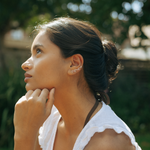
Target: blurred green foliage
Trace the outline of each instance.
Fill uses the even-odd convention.
[[[134,133],[145,133],[150,132],[150,117],[149,113],[150,107],[150,81],[150,71],[146,71],[143,75],[144,75],[144,77],[141,81],[137,76],[138,72],[136,74],[135,72],[130,70],[130,72],[120,71],[120,72],[116,80],[111,86],[109,89],[113,91],[109,93],[111,102],[110,103],[111,106],[115,113],[124,120]],[[147,81],[144,81],[144,78],[147,78]]]
[[[108,0],[60,0],[15,0],[11,1],[5,0],[0,0],[0,58],[0,64],[4,71],[6,68],[5,57],[3,53],[4,47],[3,42],[4,44],[4,37],[7,32],[13,29],[22,28],[28,31],[31,31],[35,25],[52,20],[54,18],[64,16],[68,16],[86,21],[89,21],[97,26],[98,29],[108,37],[108,34],[114,42],[121,45],[123,41],[128,38],[128,31],[130,26],[135,24],[139,26],[139,32],[137,32],[135,36],[146,39],[150,38],[146,36],[140,28],[144,25],[150,25],[150,19],[149,15],[150,5],[150,0],[114,0],[116,1]],[[131,7],[134,1],[139,4],[134,7],[140,7],[140,11],[137,13],[132,9],[128,9],[125,7],[125,3]],[[118,16],[120,15],[128,19],[119,19],[119,17],[113,18],[112,16],[112,12],[116,12]],[[90,8],[91,12],[86,14],[86,8]],[[83,6],[85,10],[81,12],[81,6]],[[77,7],[77,11],[73,11],[75,7]],[[141,47],[144,45],[140,45]]]
[[[136,140],[139,144],[142,150],[150,150],[150,134],[146,133],[148,134],[140,134],[136,135]]]
[[[0,77],[0,147],[7,147],[12,148],[13,146],[13,136],[14,132],[13,121],[14,107],[16,102],[21,96],[25,94],[25,90],[24,86],[25,86],[23,79],[23,72],[20,70],[6,70],[8,71],[4,73],[0,71],[1,72]]]
[[[49,14],[51,19],[62,16],[68,16],[80,19],[94,23],[103,33],[106,33],[110,35],[116,39],[114,40],[118,43],[122,42],[128,35],[128,29],[130,25],[134,25],[135,24],[139,26],[140,27],[144,25],[149,25],[150,21],[149,17],[146,17],[149,15],[150,5],[150,1],[148,0],[139,0],[140,4],[135,7],[141,7],[141,9],[138,13],[133,11],[133,9],[125,9],[124,4],[127,3],[131,6],[132,5],[134,1],[139,4],[137,0],[114,0],[116,1],[108,0],[70,0],[33,0],[12,0],[14,1],[1,0],[0,3],[0,15],[1,13],[0,22],[0,40],[5,33],[11,29],[19,27],[26,27],[32,24],[33,23],[33,26],[38,20],[42,20],[37,17],[38,19],[34,22],[32,22],[37,15],[41,16],[41,15],[45,16]],[[115,19],[111,17],[111,13],[114,11],[118,13],[119,14],[124,15],[129,19],[127,20],[123,20]],[[90,6],[92,10],[89,14],[85,12],[80,10],[81,6],[86,7]],[[118,37],[115,35],[115,31],[114,30],[119,28],[120,33]],[[74,11],[70,8],[76,7],[74,6],[78,7],[78,11]],[[70,6],[72,7],[68,7],[68,4],[72,5]],[[43,19],[45,18],[44,16]],[[32,20],[31,22],[29,21]]]

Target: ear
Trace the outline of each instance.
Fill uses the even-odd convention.
[[[71,75],[72,75],[76,74],[82,70],[84,60],[82,56],[83,55],[78,54],[74,54],[74,55],[70,57],[70,66],[68,70],[68,74]]]

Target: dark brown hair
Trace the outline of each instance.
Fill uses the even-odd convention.
[[[90,89],[95,96],[97,100],[103,100],[107,105],[109,102],[109,98],[105,91],[108,87],[111,82],[116,76],[118,63],[117,54],[117,50],[114,44],[108,41],[102,41],[101,38],[99,30],[93,25],[89,23],[77,20],[70,18],[61,17],[54,20],[49,23],[42,25],[41,25],[36,29],[40,30],[38,31],[45,30],[48,35],[50,40],[60,48],[62,53],[63,57],[67,58],[75,54],[80,54],[83,56],[84,62],[83,66],[85,78],[88,84]]]

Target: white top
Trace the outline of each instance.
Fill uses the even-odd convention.
[[[110,107],[103,102],[102,103],[102,107],[90,120],[83,129],[76,140],[76,141],[74,145],[73,150],[83,150],[84,148],[88,143],[93,135],[97,132],[102,132],[106,129],[112,129],[119,134],[119,133],[123,132],[130,138],[131,142],[136,148],[136,150],[141,150],[141,149],[136,142],[133,134],[129,128],[113,111]],[[60,113],[59,112],[55,106],[53,106],[51,113],[51,114],[44,123],[39,132],[40,134],[38,138],[39,138],[39,143],[42,149],[43,150],[53,150],[53,147],[58,123],[61,117]]]

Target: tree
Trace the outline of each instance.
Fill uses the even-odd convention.
[[[29,20],[32,18],[41,14],[49,13],[51,18],[55,18],[54,17],[56,14],[63,15],[64,12],[62,8],[61,10],[61,6],[64,2],[65,4],[65,0],[61,1],[55,0],[56,1],[50,0],[12,0],[14,1],[1,0],[0,3],[0,44],[0,61],[3,70],[6,70],[6,67],[3,52],[4,44],[3,46],[4,37],[5,33],[10,30],[15,28],[28,26],[27,25]],[[43,19],[44,21],[44,18]]]
[[[76,16],[79,18],[84,17],[81,19],[85,18],[96,25],[100,30],[100,31],[104,33],[109,34],[112,36],[114,41],[120,44],[128,37],[128,32],[129,28],[131,25],[135,25],[139,26],[141,34],[137,35],[143,38],[148,38],[148,36],[141,30],[144,24],[145,25],[149,25],[150,23],[149,11],[150,9],[150,0],[114,0],[116,1],[108,0],[82,0],[84,4],[88,6],[89,4],[92,8],[92,12],[87,15],[81,16],[80,13],[75,13],[71,15]],[[72,3],[72,5],[78,4],[76,3]],[[73,8],[73,6],[71,7],[69,8]],[[78,3],[80,2],[79,0]]]
[[[1,14],[0,21],[0,62],[5,69],[3,53],[2,48],[3,50],[3,44],[4,36],[6,32],[13,28],[22,27],[26,26],[35,20],[36,20],[36,16],[40,15],[47,16],[44,14],[48,13],[47,17],[50,19],[61,16],[68,16],[92,22],[99,28],[101,32],[106,33],[112,36],[114,41],[118,43],[122,43],[124,39],[128,37],[128,32],[129,26],[135,24],[139,26],[141,30],[142,25],[148,25],[150,22],[149,12],[150,8],[150,0],[114,0],[116,1],[108,0],[81,0],[70,0],[56,0],[15,0],[11,1],[1,0],[0,3],[0,16]],[[140,34],[141,37],[145,36],[144,34]],[[137,7],[139,9],[137,12]],[[44,20],[44,16],[42,19]],[[33,20],[30,18],[34,18]]]

